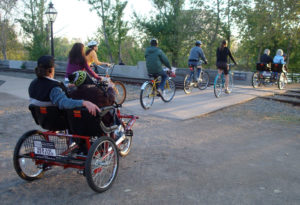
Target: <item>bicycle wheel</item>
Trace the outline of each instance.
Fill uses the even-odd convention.
[[[87,181],[89,185],[94,191],[99,192],[103,192],[111,187],[117,175],[119,164],[119,157],[117,148],[114,141],[110,138],[105,136],[106,137],[101,137],[96,141],[92,145],[88,153],[87,159],[85,165],[85,172]]]
[[[209,76],[208,72],[204,71],[202,71],[200,75],[200,78],[198,83],[198,87],[201,91],[202,90],[206,89],[209,83]]]
[[[280,73],[278,80],[278,88],[281,90],[285,88],[287,83],[287,79],[286,74],[282,72],[283,73]]]
[[[254,72],[252,78],[252,86],[255,88],[259,87],[260,82],[259,77],[259,72]]]
[[[174,98],[176,89],[175,84],[171,79],[168,79],[166,83],[164,91],[163,90],[163,95],[161,97],[164,102],[169,102]]]
[[[40,131],[34,130],[33,130],[26,132],[18,141],[14,150],[13,161],[15,170],[20,177],[25,180],[30,181],[41,178],[43,176],[44,172],[42,165],[37,165],[35,160],[31,158],[31,156],[34,152],[34,140],[45,140],[44,136],[42,135]]]
[[[233,81],[233,75],[235,74],[232,73],[227,74],[229,75],[229,82],[228,87],[229,93],[231,93],[233,89],[234,86]]]
[[[119,151],[120,156],[124,157],[128,155],[130,151],[132,143],[132,135],[126,135],[125,129],[123,125],[121,130],[121,132],[124,133],[125,137],[125,139],[118,145]],[[125,127],[126,125],[128,123],[125,123]]]
[[[224,86],[223,77],[223,75],[217,74],[217,75],[214,82],[214,93],[217,98],[219,98],[222,94]]]
[[[149,82],[145,82],[142,86],[141,89],[140,98],[140,102],[141,106],[145,109],[149,109],[152,105],[154,101],[155,93],[153,86],[153,84]]]
[[[191,93],[193,88],[192,84],[191,86],[192,81],[190,77],[190,74],[187,74],[184,79],[184,92],[187,94]]]
[[[123,104],[126,98],[126,89],[124,85],[124,84],[119,81],[115,81],[117,82],[114,82],[114,89],[116,94],[116,98],[115,100],[117,104]]]

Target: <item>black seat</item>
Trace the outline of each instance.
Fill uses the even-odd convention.
[[[267,66],[265,63],[257,63],[256,66],[257,71],[270,71],[270,68],[268,67]]]
[[[58,109],[58,107],[54,106],[42,107],[30,104],[29,108],[36,123],[36,124],[40,125],[43,129],[54,131],[57,131],[64,130],[68,129],[68,124],[65,117],[64,112]]]
[[[89,113],[87,109],[82,107],[82,108],[71,109],[65,110],[69,125],[69,133],[72,134],[80,135],[85,136],[101,136],[105,133],[109,133],[115,130],[118,126],[116,125],[111,126],[107,126],[103,123],[102,119],[105,114],[112,109],[115,109],[111,106],[107,106],[109,107],[105,107],[101,108],[103,111],[95,116],[93,116]]]
[[[271,68],[272,71],[275,72],[283,72],[283,64],[272,63]]]

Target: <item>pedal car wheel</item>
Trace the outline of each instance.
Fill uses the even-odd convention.
[[[281,90],[285,88],[287,80],[286,74],[282,72],[283,73],[280,73],[278,80],[278,88]]]
[[[153,85],[151,83],[147,82],[143,84],[141,89],[140,98],[140,103],[141,105],[145,110],[150,108],[152,105],[154,101],[155,92],[153,88]]]
[[[125,140],[122,142],[119,148],[120,150],[119,152],[120,156],[124,157],[128,155],[130,151],[132,143],[132,136],[126,136]]]
[[[87,181],[89,185],[94,191],[99,192],[103,192],[111,187],[117,175],[119,164],[119,159],[118,150],[116,146],[114,141],[110,138],[106,137],[101,137],[95,142],[94,142],[89,151],[85,165],[85,172]]]
[[[219,74],[217,74],[217,75],[214,82],[214,93],[217,98],[219,98],[221,96],[223,88],[222,76]]]
[[[116,81],[115,83],[114,81],[115,87],[114,87],[116,94],[116,98],[115,100],[117,104],[123,104],[126,98],[126,89],[123,83],[122,83],[118,81]]]
[[[260,83],[259,80],[260,82],[259,77],[259,73],[258,72],[254,72],[252,78],[252,85],[254,88],[258,88]]]
[[[26,132],[18,141],[14,150],[13,161],[15,170],[20,177],[25,180],[30,181],[40,178],[43,176],[44,170],[36,164],[36,160],[32,159],[31,157],[34,152],[34,140],[45,140],[45,139],[41,132],[37,130],[33,130]]]
[[[176,89],[175,84],[173,80],[168,79],[166,83],[165,88],[163,92],[163,95],[161,97],[164,102],[169,102],[174,98]]]

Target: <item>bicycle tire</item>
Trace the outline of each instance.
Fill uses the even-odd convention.
[[[174,81],[170,79],[168,79],[166,83],[164,91],[163,90],[163,95],[161,95],[161,99],[165,102],[169,102],[174,98],[176,90],[176,87]]]
[[[214,93],[216,98],[219,98],[222,94],[224,85],[223,81],[225,81],[221,78],[223,78],[223,76],[219,74],[217,74],[214,81]]]
[[[87,158],[85,165],[85,173],[88,185],[95,191],[100,193],[105,191],[109,189],[112,185],[117,175],[119,166],[119,157],[118,150],[114,141],[110,137],[103,136],[98,139],[94,142],[89,150]],[[111,173],[106,174],[106,173],[111,171]]]
[[[148,109],[152,106],[153,102],[154,102],[155,92],[153,88],[153,85],[150,81],[146,82],[142,85],[140,95],[140,103],[143,108],[143,109],[147,110]]]
[[[252,76],[252,84],[253,88],[258,88],[259,86],[259,72],[254,72]]]
[[[184,79],[184,91],[186,94],[190,94],[192,92],[193,86],[191,86],[191,81],[192,81],[190,77],[190,74],[187,74]]]
[[[209,75],[207,71],[202,71],[202,73],[200,81],[198,84],[198,88],[201,90],[203,90],[207,88],[209,84]]]
[[[37,167],[36,163],[35,165],[35,160],[30,157],[30,154],[34,152],[34,149],[33,144],[34,144],[33,140],[45,140],[45,139],[41,132],[37,130],[32,130],[27,132],[18,140],[18,141],[15,147],[13,157],[13,162],[16,173],[23,179],[28,181],[32,181],[38,179],[42,177],[45,171],[41,168]],[[34,173],[28,173],[32,171],[28,169],[30,165]]]
[[[126,93],[127,95],[125,85],[121,82],[120,81],[116,81],[115,83],[114,81],[114,89],[116,93],[116,95],[115,100],[117,104],[123,104],[126,98]]]
[[[277,85],[278,83],[278,88],[281,90],[285,88],[286,87],[287,79],[286,74],[282,72],[281,74],[280,72],[280,76],[279,74]]]

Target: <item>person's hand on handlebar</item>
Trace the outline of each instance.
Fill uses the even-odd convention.
[[[205,59],[204,64],[208,64],[208,63]]]
[[[100,110],[97,105],[96,105],[89,101],[83,101],[82,105],[88,109],[89,113],[93,115],[94,116],[96,116],[98,110],[99,113],[100,111]]]

